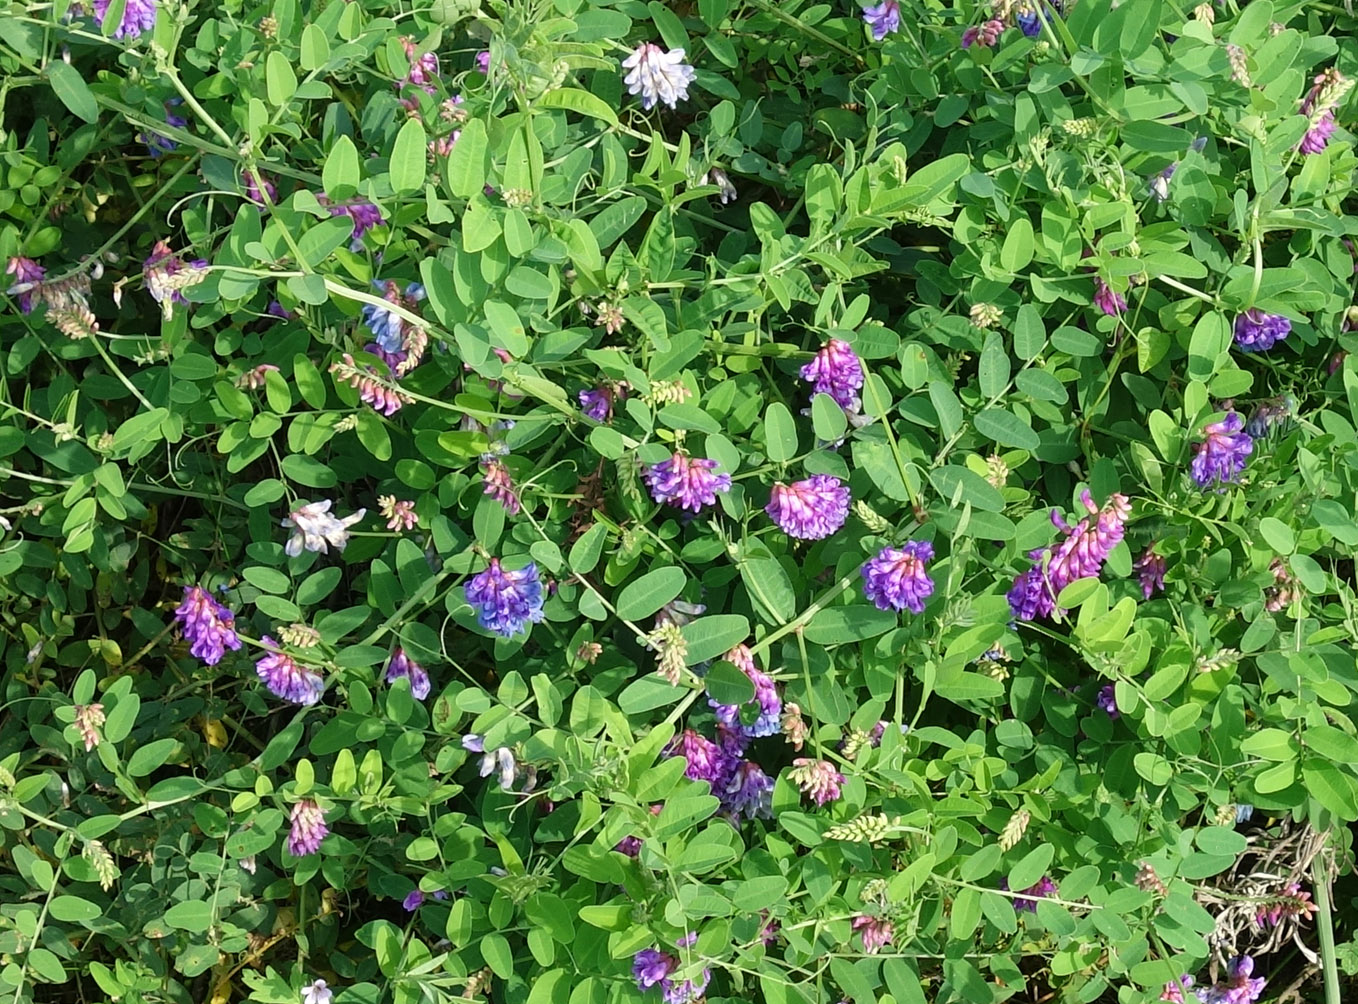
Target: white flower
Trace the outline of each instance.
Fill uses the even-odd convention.
[[[312,985],[302,988],[302,1004],[330,1004],[334,992],[328,988],[325,980],[317,979]]]
[[[513,787],[517,771],[517,766],[513,753],[509,748],[502,747],[485,754],[482,758],[480,766],[480,776],[485,777],[497,769],[499,773],[499,782],[502,789],[509,790]]]
[[[343,551],[349,540],[348,528],[362,519],[367,512],[364,508],[341,520],[330,514],[332,500],[325,500],[300,506],[281,521],[281,526],[295,530],[285,547],[285,554],[295,558],[304,550],[327,554],[328,546],[333,546],[338,550]]]
[[[644,109],[649,110],[659,101],[674,109],[679,100],[688,100],[688,85],[696,79],[696,70],[684,62],[685,50],[681,48],[665,52],[653,43],[642,43],[629,57],[622,61],[622,68],[630,70],[624,78],[630,95],[641,95]]]

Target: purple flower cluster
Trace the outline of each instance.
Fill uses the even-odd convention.
[[[1183,993],[1192,987],[1194,980],[1192,976],[1184,974],[1177,980],[1165,984],[1159,1000],[1171,1004],[1185,1004]]]
[[[399,363],[401,358],[394,361],[386,357],[409,351],[410,329],[416,326],[387,307],[369,303],[363,306],[361,312],[362,323],[373,333],[375,345],[385,354],[382,358],[391,365]],[[411,282],[402,292],[396,283],[391,281],[384,282],[374,281],[373,286],[382,293],[387,302],[412,310],[427,296],[422,284]]]
[[[923,612],[925,602],[935,589],[935,584],[926,571],[927,564],[934,556],[933,546],[926,542],[910,541],[901,548],[886,548],[864,565],[862,570],[865,596],[881,610],[908,610],[917,614]]]
[[[1115,291],[1100,277],[1096,276],[1094,280],[1095,290],[1093,302],[1105,315],[1116,316],[1124,312],[1127,308],[1127,302],[1125,297]]]
[[[1253,438],[1243,430],[1244,421],[1238,413],[1230,411],[1221,422],[1209,423],[1204,428],[1205,440],[1195,446],[1195,453],[1190,466],[1191,476],[1200,487],[1220,486],[1237,480],[1245,468],[1247,459],[1253,451]]]
[[[1057,892],[1057,887],[1050,877],[1044,875],[1037,883],[1030,887],[1021,891],[1013,900],[1013,906],[1017,910],[1035,913],[1037,909],[1037,899],[1046,898]],[[1001,878],[999,887],[1007,892],[1009,888],[1007,880]]]
[[[666,755],[682,757],[686,760],[685,776],[692,781],[707,781],[714,792],[724,786],[734,769],[733,756],[716,744],[691,728],[687,728],[672,741]]]
[[[646,990],[657,985],[661,986],[663,1004],[692,1004],[702,998],[710,980],[710,970],[703,969],[697,981],[687,980],[672,980],[672,974],[680,967],[680,959],[652,947],[638,952],[634,959],[632,971],[639,989]]]
[[[856,932],[861,932],[864,954],[875,954],[891,943],[894,933],[893,925],[890,920],[866,915],[858,915],[852,919],[851,929]]]
[[[692,458],[681,450],[675,452],[669,459],[648,468],[644,476],[653,498],[657,503],[668,503],[698,514],[704,505],[715,505],[717,492],[728,492],[731,486],[731,477],[724,473],[715,473],[716,461],[703,458]]]
[[[368,230],[387,223],[379,207],[366,199],[351,199],[333,203],[322,193],[317,196],[318,203],[327,208],[332,217],[347,216],[353,221],[350,249],[356,252],[362,248],[362,237]]]
[[[772,818],[772,794],[774,783],[757,763],[743,759],[736,766],[723,790],[718,794],[725,812],[738,824],[742,816],[748,820]]]
[[[1035,3],[1028,0],[1015,10],[1015,23],[1026,37],[1032,38],[1041,34],[1043,20],[1050,10],[1042,0]]]
[[[528,631],[528,624],[543,621],[543,588],[536,565],[531,562],[522,569],[512,571],[503,569],[498,558],[492,558],[487,569],[473,577],[464,588],[466,601],[476,610],[478,622],[483,628],[506,638]]]
[[[771,818],[773,782],[759,765],[742,757],[749,740],[741,730],[719,723],[718,730],[720,742],[713,742],[689,727],[674,739],[666,750],[666,757],[682,756],[686,761],[685,776],[693,781],[706,781],[721,802],[722,810],[737,825],[742,819]]]
[[[775,524],[791,537],[812,540],[822,539],[838,531],[847,519],[850,500],[850,489],[840,479],[830,475],[818,474],[789,485],[779,482],[774,484],[766,511]]]
[[[849,344],[839,339],[829,339],[816,354],[812,361],[801,368],[800,376],[813,385],[812,394],[827,393],[846,411],[857,412],[862,408],[858,392],[864,385],[864,372],[860,359]]]
[[[1154,553],[1153,548],[1148,547],[1144,554],[1133,563],[1133,569],[1138,575],[1144,598],[1149,599],[1155,592],[1164,590],[1165,582],[1166,562],[1164,557]]]
[[[1299,113],[1309,118],[1309,126],[1297,148],[1299,152],[1310,155],[1323,152],[1337,128],[1335,108],[1351,84],[1332,66],[1314,77],[1312,86],[1300,106]]]
[[[483,494],[497,500],[509,515],[517,515],[522,508],[520,499],[516,491],[510,471],[503,461],[494,457],[484,459],[481,466],[484,477]]]
[[[393,683],[402,678],[407,678],[410,682],[411,695],[418,700],[427,699],[431,689],[431,683],[427,672],[406,654],[403,648],[397,647],[391,657],[385,675],[386,682]]]
[[[735,665],[751,680],[755,687],[754,701],[759,705],[760,715],[753,724],[747,726],[740,723],[740,708],[735,705],[720,704],[709,698],[709,705],[714,709],[717,720],[724,725],[737,730],[748,739],[773,735],[781,731],[782,702],[773,679],[756,667],[747,647],[742,645],[726,655],[726,659]]]
[[[1123,539],[1125,522],[1130,513],[1130,503],[1125,496],[1115,493],[1101,510],[1095,505],[1087,489],[1081,496],[1081,502],[1089,514],[1074,527],[1070,527],[1055,508],[1051,513],[1052,524],[1066,536],[1058,544],[1029,552],[1035,565],[1017,578],[1007,596],[1016,619],[1027,621],[1052,615],[1056,609],[1055,601],[1062,589],[1078,579],[1097,577],[1110,552]]]
[[[616,393],[611,385],[605,384],[594,388],[579,391],[578,398],[583,412],[590,418],[600,422],[611,422],[615,397],[622,397]]]
[[[1254,960],[1248,954],[1230,960],[1225,978],[1209,987],[1201,987],[1195,991],[1200,1004],[1250,1004],[1259,998],[1267,982],[1265,978],[1253,978]]]
[[[35,286],[41,283],[46,273],[45,268],[32,259],[21,256],[16,256],[9,259],[6,266],[6,273],[14,277],[15,283],[7,292],[17,296],[20,309],[23,314],[30,313],[38,299],[38,295]]]
[[[175,618],[179,622],[184,638],[190,642],[190,653],[210,666],[219,663],[227,649],[237,651],[242,647],[234,627],[234,614],[222,604],[215,600],[208,591],[198,586],[189,586],[184,589],[182,603],[175,609]]]
[[[1236,343],[1246,352],[1266,351],[1270,349],[1278,342],[1286,338],[1291,330],[1291,320],[1282,315],[1266,313],[1257,308],[1251,308],[1237,315],[1234,324],[1234,335]]]
[[[165,240],[157,240],[143,265],[143,277],[146,288],[156,302],[164,305],[187,302],[181,291],[201,281],[209,264],[204,258],[187,261],[173,252]]]
[[[286,842],[287,852],[296,858],[315,853],[323,839],[330,831],[325,822],[324,814],[316,802],[310,799],[303,799],[295,803],[291,812],[291,825]]]
[[[127,0],[119,25],[112,34],[115,39],[135,38],[142,34],[153,30],[156,22],[157,10],[154,0]],[[102,30],[111,0],[93,0],[94,20]]]
[[[991,18],[978,26],[974,25],[965,29],[962,35],[960,43],[963,49],[969,49],[974,43],[986,47],[994,47],[1004,29],[1004,22],[996,18]]]
[[[260,639],[269,651],[255,663],[257,675],[274,695],[285,701],[304,706],[314,705],[319,701],[324,689],[324,682],[320,675],[300,664],[289,655],[281,650],[275,640],[266,635]]]
[[[883,0],[883,2],[863,9],[862,18],[871,30],[874,40],[881,42],[887,34],[893,33],[899,30],[901,19],[899,4],[896,0]]]
[[[146,145],[150,156],[156,158],[175,150],[179,144],[169,137],[151,130],[145,130],[138,134],[137,139]],[[165,120],[167,125],[179,129],[187,129],[190,121],[185,117],[174,113],[173,109],[183,104],[183,98],[175,97],[166,100],[164,104]]]
[[[438,890],[428,895],[417,887],[405,896],[402,902],[403,909],[409,912],[414,912],[430,898],[440,901],[447,901],[450,895],[444,890]]]
[[[1120,717],[1121,713],[1116,704],[1115,688],[1114,684],[1107,684],[1100,689],[1096,699],[1097,706],[1106,713],[1108,717],[1115,720]]]

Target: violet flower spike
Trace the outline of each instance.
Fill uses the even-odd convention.
[[[530,563],[522,569],[511,571],[503,569],[498,558],[492,558],[487,569],[473,577],[464,588],[465,599],[477,613],[478,624],[483,628],[508,639],[528,631],[530,624],[543,621],[543,588],[535,563]]]
[[[323,812],[315,801],[310,799],[302,799],[293,805],[291,812],[291,826],[286,841],[286,847],[289,854],[295,857],[302,857],[316,852],[325,836],[330,832],[325,822]]]
[[[713,790],[723,786],[733,771],[735,766],[730,757],[716,744],[691,729],[687,728],[671,742],[666,751],[666,757],[680,756],[686,760],[685,776],[692,781],[707,781]]]
[[[850,500],[850,489],[841,480],[831,475],[817,474],[807,479],[787,485],[781,482],[774,484],[766,511],[775,524],[789,536],[800,539],[817,540],[827,537],[839,530],[847,519]]]
[[[221,661],[226,650],[239,651],[242,644],[234,628],[234,615],[229,609],[212,597],[208,591],[198,586],[188,586],[184,588],[183,600],[174,613],[185,639],[190,642],[190,653],[211,667]]]
[[[923,613],[925,602],[935,591],[935,584],[926,571],[926,565],[934,556],[932,545],[926,542],[910,541],[901,548],[885,548],[862,567],[865,597],[881,610],[909,610],[916,614]]]
[[[726,473],[715,473],[716,461],[704,458],[693,458],[680,449],[668,459],[650,467],[645,471],[644,478],[655,501],[674,505],[697,514],[704,506],[716,504],[716,493],[730,491],[732,478]]]
[[[1051,521],[1065,536],[1055,545],[1028,552],[1034,565],[1018,577],[1007,595],[1015,619],[1026,621],[1053,615],[1056,610],[1055,600],[1063,588],[1078,579],[1098,576],[1110,552],[1123,539],[1125,522],[1130,514],[1130,501],[1116,492],[1102,509],[1095,505],[1089,491],[1081,494],[1081,503],[1089,514],[1074,527],[1070,527],[1055,508],[1051,513]]]
[[[1238,480],[1246,465],[1246,461],[1253,451],[1253,438],[1243,431],[1244,419],[1232,410],[1220,421],[1204,426],[1205,441],[1195,445],[1195,453],[1190,466],[1191,477],[1201,488],[1220,487]]]
[[[812,394],[827,393],[846,411],[858,412],[862,405],[857,393],[864,385],[864,372],[860,359],[849,344],[839,339],[830,339],[821,348],[811,362],[801,367],[800,374],[803,379],[813,384]]]
[[[1201,1004],[1251,1004],[1259,998],[1266,984],[1266,978],[1253,978],[1254,960],[1248,954],[1229,960],[1225,978],[1212,986],[1199,988],[1196,995]]]
[[[411,695],[417,700],[424,700],[430,695],[431,683],[428,674],[420,665],[408,656],[403,648],[398,647],[391,656],[385,675],[385,681],[389,684],[406,677],[410,682]]]
[[[1146,552],[1132,564],[1133,569],[1138,575],[1144,599],[1150,599],[1155,592],[1164,590],[1165,586],[1166,561],[1164,557],[1154,553],[1153,548],[1147,548]]]
[[[901,18],[898,0],[884,0],[884,2],[862,9],[862,18],[870,29],[874,40],[880,42],[889,34],[899,31]]]
[[[679,48],[666,52],[655,44],[647,42],[638,46],[621,64],[628,72],[624,79],[628,92],[634,96],[641,96],[644,110],[650,110],[659,102],[674,110],[679,100],[688,100],[688,87],[696,78],[696,70],[685,62],[685,49]]]
[[[115,39],[135,38],[154,29],[157,15],[157,9],[154,0],[127,0],[119,25],[112,34]],[[111,0],[93,0],[94,21],[102,31]]]
[[[1093,302],[1105,315],[1116,316],[1127,310],[1127,302],[1125,297],[1115,291],[1101,278],[1096,276],[1094,280],[1095,288]]]
[[[324,690],[324,682],[321,676],[314,671],[298,663],[293,657],[282,651],[274,639],[266,635],[261,637],[261,641],[268,651],[256,663],[256,671],[259,678],[277,698],[303,706],[311,706],[317,704]]]
[[[6,273],[14,277],[15,283],[7,292],[11,295],[17,295],[20,311],[25,314],[31,313],[35,303],[41,299],[36,287],[42,282],[47,270],[33,259],[21,256],[16,256],[9,259],[6,266]]]
[[[1184,992],[1192,987],[1194,980],[1191,975],[1184,974],[1177,980],[1165,984],[1159,1000],[1171,1004],[1185,1004]]]
[[[771,800],[774,783],[757,763],[742,760],[735,768],[728,782],[718,794],[724,810],[737,826],[742,816],[748,820],[772,818],[772,805]]]
[[[1266,313],[1258,308],[1251,308],[1237,315],[1234,324],[1234,336],[1236,344],[1245,352],[1265,352],[1287,337],[1291,330],[1292,324],[1290,319],[1282,315]]]

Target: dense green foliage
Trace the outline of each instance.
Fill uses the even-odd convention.
[[[130,4],[17,4],[0,8],[0,260],[13,263],[0,325],[0,653],[0,1000],[255,1003],[340,1003],[640,1004],[632,960],[647,949],[671,954],[674,989],[709,972],[708,998],[773,1004],[1153,1001],[1183,973],[1211,986],[1232,956],[1251,952],[1271,1000],[1320,952],[1330,994],[1358,913],[1328,886],[1346,868],[1358,806],[1358,454],[1352,184],[1346,77],[1358,72],[1352,17],[1333,4],[1079,0],[1063,8],[905,0],[898,28],[875,40],[857,5],[757,0],[439,0],[409,8],[379,0],[163,5],[151,31],[112,38]],[[734,666],[744,642],[785,712],[743,754],[774,781],[766,809],[742,816],[670,746],[685,728],[712,739],[720,703],[755,730],[759,680]],[[1091,574],[1060,584],[1054,615],[1018,619],[1005,595],[1085,512],[1083,492],[1117,524]],[[794,540],[764,512],[773,485],[814,475],[842,479],[855,501],[846,523],[823,540]],[[542,619],[509,639],[485,629],[466,593],[492,557],[543,577]],[[923,611],[880,609],[864,596],[863,563],[910,540],[933,545]],[[684,50],[697,75],[678,106],[644,110],[619,64],[643,41]],[[648,472],[680,448],[733,479],[697,516],[653,501]],[[241,648],[200,660],[174,613],[194,585],[233,611]],[[1254,446],[1239,477],[1203,487],[1191,474],[1208,423],[1248,418]],[[865,372],[859,409],[817,394],[799,372],[830,339],[851,345]],[[322,554],[282,521],[322,499],[347,518]],[[1235,344],[1236,318],[1252,310],[1289,319],[1290,334],[1264,352]],[[288,703],[261,679],[279,665],[325,684],[316,704]],[[289,853],[289,829],[314,809],[330,831],[314,853]],[[386,675],[397,646],[433,680],[427,699]],[[418,364],[389,370],[370,346],[381,325]],[[818,805],[803,758],[844,778]],[[1261,925],[1295,885],[1319,904]],[[368,204],[383,220],[357,237],[351,213]],[[1142,585],[1148,554],[1164,561],[1164,586]],[[603,388],[609,408],[589,417],[579,393]],[[1305,153],[1325,109],[1339,129]]]

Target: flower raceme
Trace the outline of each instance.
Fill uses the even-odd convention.
[[[1242,350],[1248,352],[1260,352],[1269,350],[1278,342],[1284,340],[1291,331],[1291,320],[1283,315],[1266,313],[1258,308],[1251,308],[1237,315],[1234,324],[1234,334],[1235,340]]]
[[[268,652],[256,662],[256,673],[272,694],[283,700],[303,706],[311,706],[319,701],[324,689],[324,682],[321,676],[312,670],[300,664],[292,657],[281,650],[275,640],[266,635],[261,640]]]
[[[850,490],[840,479],[831,475],[819,474],[789,485],[779,482],[774,485],[766,511],[775,524],[791,537],[809,540],[823,539],[838,531],[846,522],[850,501]]]
[[[880,42],[889,34],[899,31],[901,20],[900,10],[898,0],[884,0],[884,2],[863,9],[862,18],[870,29],[874,40]]]
[[[184,638],[190,642],[190,653],[210,666],[219,663],[227,649],[238,651],[242,646],[234,626],[234,614],[211,596],[208,591],[198,586],[189,586],[184,589],[183,600],[175,612],[175,618],[179,622]]]
[[[324,814],[316,802],[310,799],[302,799],[293,805],[290,820],[291,824],[286,843],[288,853],[295,857],[302,857],[316,852],[325,836],[330,832],[325,822]]]
[[[341,520],[330,512],[333,505],[332,500],[327,499],[320,502],[301,505],[281,521],[281,525],[294,531],[285,547],[285,553],[291,557],[297,557],[305,550],[325,554],[331,546],[342,552],[347,545],[349,538],[349,527],[363,519],[367,509],[362,509]]]
[[[1027,621],[1052,615],[1056,610],[1056,598],[1065,587],[1078,579],[1098,576],[1110,552],[1123,539],[1125,522],[1130,514],[1130,503],[1124,495],[1114,493],[1102,510],[1095,505],[1089,491],[1081,494],[1081,503],[1089,514],[1074,527],[1069,526],[1056,509],[1050,513],[1053,525],[1064,534],[1064,539],[1055,545],[1033,551],[1028,555],[1036,564],[1017,578],[1008,595],[1011,610],[1017,619]]]
[[[926,570],[927,563],[935,556],[932,545],[926,542],[910,541],[901,548],[885,548],[862,567],[865,596],[881,610],[909,610],[915,614],[923,613],[925,601],[934,593],[935,585]]]
[[[156,25],[157,10],[154,0],[127,0],[118,26],[112,34],[115,39],[135,38],[146,32],[152,31]],[[102,29],[112,0],[93,0],[94,18],[97,25]]]
[[[476,612],[480,626],[507,639],[527,631],[530,624],[543,620],[543,589],[536,564],[531,562],[522,569],[512,571],[503,569],[498,558],[491,558],[489,567],[472,578],[464,588],[465,598]]]
[[[1221,421],[1207,424],[1203,429],[1205,440],[1197,445],[1190,467],[1191,477],[1202,488],[1219,487],[1238,480],[1246,465],[1246,461],[1253,451],[1253,439],[1244,429],[1244,419],[1232,410]]]
[[[812,394],[827,393],[845,410],[855,412],[860,411],[861,403],[858,394],[864,383],[864,373],[861,361],[850,345],[840,339],[830,339],[818,351],[812,361],[801,368],[800,374],[803,379],[812,383]]]
[[[704,458],[694,458],[679,449],[666,460],[647,468],[644,476],[653,498],[657,503],[668,503],[694,513],[700,512],[703,506],[716,504],[716,492],[728,492],[732,486],[729,474],[714,472],[718,462]]]
[[[411,695],[418,700],[423,700],[429,696],[431,684],[428,674],[421,665],[409,658],[403,648],[399,647],[393,652],[384,677],[388,683],[394,683],[403,677],[410,681]]]
[[[685,62],[685,50],[681,48],[665,51],[653,43],[640,44],[621,64],[627,72],[624,81],[630,94],[641,97],[644,110],[650,110],[659,102],[674,110],[679,100],[688,100],[688,87],[696,78],[696,70]]]

